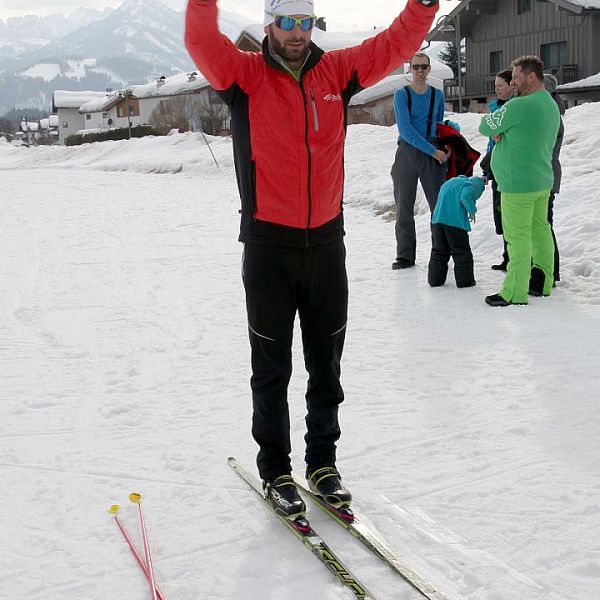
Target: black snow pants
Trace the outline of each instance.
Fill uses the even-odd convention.
[[[496,233],[503,237],[503,252],[502,261],[505,266],[509,260],[508,254],[507,243],[504,237],[502,224],[501,207],[501,194],[498,189],[496,181],[492,178],[492,193],[493,215]]]
[[[475,285],[473,257],[469,241],[469,233],[463,229],[438,223],[432,225],[433,243],[428,270],[428,282],[432,287],[444,285],[447,276],[449,260],[452,256],[454,263],[454,274],[457,287],[469,287]]]
[[[308,248],[300,248],[250,244],[245,244],[242,274],[245,289],[252,365],[251,385],[253,402],[252,434],[259,447],[257,465],[261,479],[272,479],[291,472],[290,454],[291,450],[288,399],[288,385],[292,371],[292,340],[295,316],[298,311],[301,327],[305,367],[308,373],[305,460],[310,469],[336,464],[336,443],[339,438],[338,407],[344,397],[340,381],[340,362],[344,344],[347,318],[348,292],[344,243],[341,239],[325,245]]]

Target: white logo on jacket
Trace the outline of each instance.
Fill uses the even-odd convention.
[[[504,106],[488,116],[487,114],[485,118],[487,123],[492,130],[495,130],[501,126],[506,111],[506,107]]]
[[[341,95],[337,94],[330,94],[332,93],[325,95],[323,98],[323,100],[328,101],[342,101],[342,99]]]

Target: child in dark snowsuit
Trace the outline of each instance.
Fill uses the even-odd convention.
[[[454,272],[456,284],[458,288],[474,286],[473,258],[469,242],[470,221],[475,221],[476,201],[482,194],[484,190],[484,180],[480,177],[468,177],[461,175],[445,182],[440,190],[432,219],[432,248],[428,271],[428,281],[431,287],[441,286],[445,283],[448,270],[448,263],[451,256],[454,262]]]

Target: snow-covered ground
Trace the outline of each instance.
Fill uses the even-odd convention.
[[[230,454],[253,466],[255,447],[250,435],[249,356],[237,237],[239,207],[229,139],[210,139],[221,168],[216,167],[200,136],[183,135],[64,148],[24,149],[0,142],[0,476],[2,493],[0,562],[3,579],[0,597],[13,600],[148,599],[149,588],[107,512],[111,504],[122,503],[122,517],[141,546],[134,506],[126,500],[132,490],[143,494],[157,577],[165,598],[181,600],[337,600],[350,597],[226,466]],[[357,514],[378,530],[417,572],[454,600],[597,600],[600,595],[600,356],[600,268],[598,191],[600,182],[600,104],[570,109],[566,116],[563,190],[556,203],[556,229],[562,254],[562,279],[551,298],[531,300],[529,307],[489,308],[482,299],[500,288],[502,275],[488,268],[500,257],[501,241],[493,232],[490,190],[482,197],[472,237],[478,286],[458,291],[451,278],[443,289],[427,287],[428,216],[422,196],[418,204],[418,266],[404,273],[390,270],[394,254],[390,168],[395,149],[395,129],[352,125],[348,136],[346,210],[351,313],[342,373],[346,399],[341,411],[343,431],[338,465],[354,495]],[[419,596],[316,508],[310,512],[313,524],[379,600],[416,600]],[[302,472],[305,375],[298,340],[290,392],[294,465]],[[454,116],[474,145],[482,149],[486,142],[476,132],[479,115]]]

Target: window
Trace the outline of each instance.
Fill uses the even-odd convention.
[[[494,75],[503,69],[504,67],[503,51],[494,51],[490,53],[490,74]]]
[[[541,49],[540,56],[546,69],[559,67],[568,63],[567,56],[568,50],[567,41],[561,41],[561,42],[542,44],[540,48]]]
[[[520,15],[531,11],[531,0],[517,0],[517,14],[519,14]]]
[[[62,125],[63,127],[64,128],[68,128],[69,126],[67,121],[63,121]]]
[[[91,115],[92,114],[88,113],[86,115],[86,120],[91,120]]]

